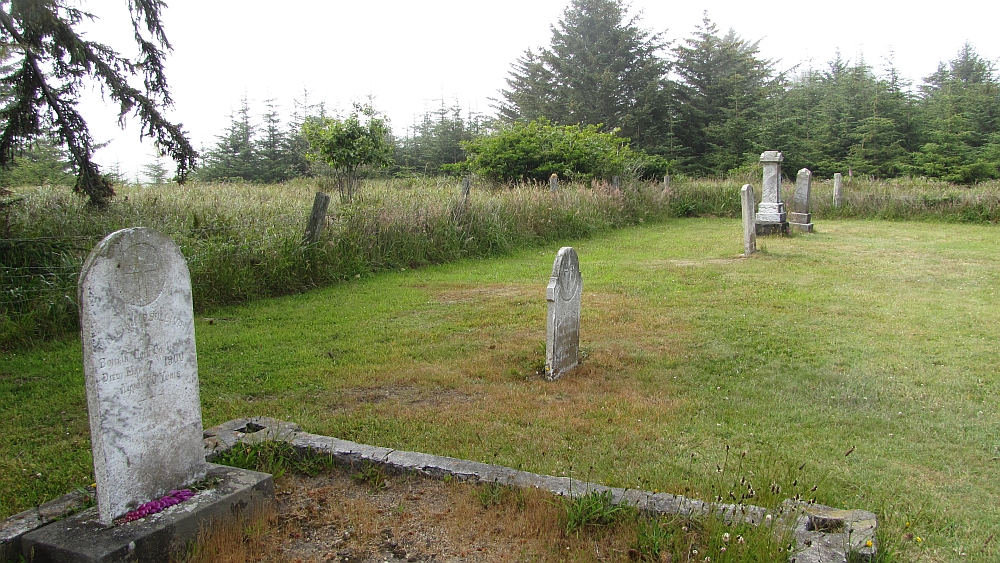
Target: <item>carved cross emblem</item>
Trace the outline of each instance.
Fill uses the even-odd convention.
[[[125,301],[136,306],[144,306],[153,302],[161,294],[165,281],[165,274],[154,247],[144,243],[137,243],[126,248],[122,253],[118,268],[118,284],[120,294]]]

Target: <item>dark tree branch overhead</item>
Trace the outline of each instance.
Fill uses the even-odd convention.
[[[75,190],[88,196],[92,204],[103,207],[114,194],[113,187],[92,160],[95,144],[84,119],[77,110],[79,91],[87,77],[97,80],[102,92],[119,106],[119,124],[124,127],[128,115],[138,117],[142,125],[140,137],[152,137],[161,155],[169,155],[177,164],[177,180],[183,181],[195,163],[197,155],[181,127],[166,120],[161,111],[172,103],[163,67],[165,51],[171,49],[160,20],[160,12],[167,5],[160,0],[128,0],[139,55],[135,62],[121,56],[107,45],[85,40],[73,28],[85,19],[94,19],[94,15],[69,6],[70,0],[0,0],[0,40],[9,50],[13,71],[0,78],[0,86],[10,90],[0,114],[3,130],[0,140],[0,165],[9,166],[21,145],[53,128],[69,151],[77,173]],[[129,79],[142,75],[142,90],[130,84]]]

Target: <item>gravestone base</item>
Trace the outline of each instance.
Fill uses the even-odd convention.
[[[793,212],[789,214],[789,225],[790,229],[799,232],[807,232],[805,233],[813,232],[813,225],[811,222],[811,213],[797,213]]]
[[[782,222],[756,222],[755,227],[755,234],[758,236],[764,236],[785,234],[785,235],[789,234],[789,224],[786,220]]]
[[[209,463],[207,479],[219,481],[216,487],[197,492],[194,497],[157,513],[135,521],[111,527],[104,527],[99,523],[97,507],[91,508],[23,535],[21,543],[23,557],[27,563],[44,563],[49,562],[70,563],[169,562],[170,556],[184,551],[209,526],[242,525],[242,520],[265,517],[274,509],[274,483],[272,475]]]

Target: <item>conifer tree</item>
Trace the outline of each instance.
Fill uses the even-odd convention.
[[[76,191],[87,195],[92,204],[103,207],[114,194],[112,185],[92,159],[97,147],[83,118],[77,110],[78,99],[86,77],[92,78],[119,109],[119,121],[123,126],[129,114],[140,119],[143,137],[152,137],[160,154],[168,155],[176,162],[178,179],[183,180],[193,165],[197,155],[179,124],[169,123],[161,112],[172,103],[163,66],[165,52],[171,49],[160,20],[160,10],[166,6],[161,0],[132,0],[128,2],[134,34],[140,53],[136,61],[123,57],[107,45],[87,40],[74,28],[94,15],[77,8],[71,0],[0,0],[0,42],[10,49],[13,71],[0,77],[0,84],[10,89],[7,100],[0,113],[3,130],[0,140],[0,165],[9,166],[23,145],[53,129],[69,154],[76,171]],[[132,80],[142,81],[141,88],[132,84]]]
[[[252,176],[254,181],[265,183],[277,183],[289,179],[284,151],[285,141],[285,132],[281,127],[281,121],[275,101],[271,98],[264,101],[266,110],[262,117],[263,121],[260,130],[260,137],[253,140],[253,153],[255,157]]]
[[[256,172],[257,158],[254,140],[256,126],[252,123],[248,99],[244,97],[241,102],[241,106],[237,113],[230,115],[230,124],[224,134],[217,137],[216,145],[205,153],[203,166],[198,170],[198,179],[206,181],[233,179],[242,179],[246,181],[254,181]]]
[[[979,55],[971,44],[965,43],[949,64],[941,63],[936,72],[924,80],[925,84],[921,87],[922,137],[924,143],[914,158],[917,170],[924,175],[938,177],[955,182],[970,183],[1000,176],[996,160],[1000,153],[1000,83],[993,63]]]
[[[639,147],[657,146],[664,141],[667,110],[666,75],[669,66],[659,53],[666,45],[660,35],[638,27],[639,15],[629,16],[627,6],[622,0],[572,0],[558,23],[551,27],[552,35],[550,46],[536,53],[529,49],[514,65],[498,106],[499,113],[509,120],[525,122],[544,117],[558,124],[603,124],[608,131],[617,128]]]
[[[724,35],[720,35],[718,29],[706,14],[694,34],[673,49],[675,59],[673,69],[680,78],[675,94],[676,124],[673,129],[680,147],[679,155],[687,171],[721,173],[745,163],[763,148],[760,126],[768,97],[779,94],[783,76],[775,76],[774,62],[758,57],[758,41],[751,42],[740,37],[731,29]]]

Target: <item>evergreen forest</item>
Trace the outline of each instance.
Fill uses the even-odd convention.
[[[778,62],[761,57],[758,40],[741,36],[735,29],[721,30],[707,16],[688,36],[669,42],[662,33],[644,28],[640,16],[624,0],[571,0],[559,20],[552,25],[549,46],[528,48],[513,62],[504,87],[493,101],[493,115],[473,113],[443,99],[408,126],[392,125],[393,164],[368,174],[404,176],[483,172],[481,151],[497,146],[488,140],[515,130],[522,140],[532,130],[559,137],[576,126],[582,134],[614,134],[633,159],[608,172],[648,177],[667,173],[698,177],[731,175],[752,167],[763,150],[783,150],[786,170],[808,167],[821,178],[837,172],[876,178],[927,177],[966,185],[1000,177],[1000,81],[994,60],[976,51],[972,43],[961,45],[917,85],[905,80],[889,60],[876,66],[862,57],[849,61],[837,53],[817,68],[803,63],[783,70]],[[268,99],[255,111],[245,97],[213,145],[201,148],[194,178],[204,181],[284,182],[293,178],[333,174],[329,165],[309,159],[309,144],[302,132],[305,121],[339,116],[321,103],[311,103],[307,92],[285,112],[276,100]],[[0,186],[65,182],[74,169],[57,142],[43,139],[20,147],[12,165],[0,173]],[[573,173],[572,164],[550,162],[519,176],[497,176],[503,182],[537,179],[551,171]],[[158,184],[165,176],[161,165],[147,165],[145,174]],[[539,137],[518,150],[555,143]],[[128,180],[111,169],[112,181]]]

